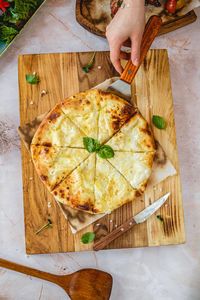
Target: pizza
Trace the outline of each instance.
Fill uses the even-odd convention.
[[[119,97],[112,94],[95,89],[93,89],[75,95],[56,105],[48,114],[41,123],[32,140],[31,147],[31,156],[37,172],[42,181],[56,200],[73,208],[93,214],[106,213],[110,212],[126,203],[135,200],[137,196],[142,194],[144,191],[151,173],[155,151],[154,139],[146,121],[134,107],[126,101]]]

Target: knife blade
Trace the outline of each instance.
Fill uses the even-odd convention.
[[[116,229],[115,229],[110,233],[105,236],[98,241],[94,242],[93,249],[96,251],[104,249],[107,245],[117,238],[121,236],[124,233],[131,229],[133,226],[144,222],[158,210],[166,201],[169,198],[170,194],[169,192],[161,197],[152,204],[147,207],[139,213],[128,220]]]
[[[144,60],[146,56],[148,51],[150,48],[152,43],[159,32],[162,22],[161,18],[158,16],[152,16],[149,20],[145,28],[141,44],[140,53],[140,59],[139,64],[140,65],[136,66],[133,65],[131,60],[128,61],[123,72],[122,73],[119,80],[116,81],[107,88],[107,91],[111,92],[129,101],[130,101],[131,95],[131,84],[140,66]]]

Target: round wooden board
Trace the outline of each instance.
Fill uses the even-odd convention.
[[[102,37],[105,37],[105,31],[107,26],[111,20],[110,5],[109,6],[110,0],[96,1],[98,0],[76,0],[76,19],[78,23],[90,32]],[[159,35],[161,35],[170,32],[187,25],[196,21],[197,17],[193,9],[192,11],[183,16],[175,17],[165,16],[163,22]]]

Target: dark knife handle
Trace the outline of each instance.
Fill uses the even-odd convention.
[[[135,225],[137,224],[133,218],[133,217],[131,218],[108,234],[104,237],[99,240],[100,241],[94,242],[93,249],[96,251],[104,249],[106,246],[114,240],[122,235],[129,230]]]
[[[140,61],[138,66],[133,65],[131,60],[128,61],[122,74],[121,75],[120,79],[121,79],[129,84],[131,84],[140,66],[144,60],[146,56],[148,51],[150,48],[152,43],[159,32],[162,22],[161,18],[158,16],[152,16],[146,25],[143,36],[141,44],[140,57]]]

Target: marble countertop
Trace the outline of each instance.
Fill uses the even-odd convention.
[[[75,0],[48,0],[9,49],[0,60],[0,257],[57,274],[66,274],[85,267],[93,267],[102,269],[111,273],[114,278],[114,283],[111,300],[152,300],[156,299],[167,300],[200,300],[200,183],[199,179],[200,169],[200,64],[200,41],[199,37],[200,25],[200,9],[195,10],[199,18],[195,23],[171,33],[157,38],[153,46],[155,48],[167,48],[169,53],[173,92],[178,146],[181,172],[187,243],[183,245],[162,247],[104,251],[96,253],[90,252],[26,256],[25,251],[23,213],[21,163],[19,140],[16,129],[19,123],[18,79],[17,74],[17,56],[22,53],[63,52],[78,51],[108,50],[108,44],[104,39],[91,34],[77,24],[74,17]],[[62,289],[50,283],[0,268],[0,300],[56,300],[68,298]]]

